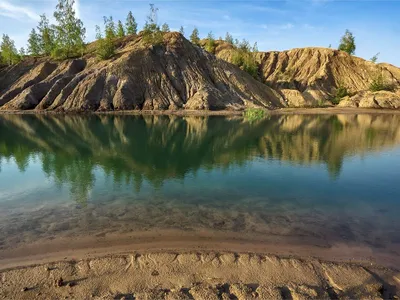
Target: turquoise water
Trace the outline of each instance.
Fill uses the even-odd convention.
[[[51,239],[55,237],[162,229],[176,229],[184,231],[208,230],[273,236],[311,238],[326,247],[339,243],[365,245],[393,251],[400,243],[400,115],[293,115],[271,116],[266,119],[250,122],[238,117],[115,116],[107,115],[86,116],[62,115],[1,115],[0,120],[0,248],[6,249],[42,239]]]

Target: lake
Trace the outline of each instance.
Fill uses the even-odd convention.
[[[127,239],[141,233],[161,240],[164,232],[190,237],[192,242],[200,238],[218,236],[217,242],[224,239],[277,245],[310,246],[322,249],[365,249],[370,256],[400,257],[400,115],[344,115],[272,115],[261,120],[251,121],[235,116],[199,116],[65,115],[0,115],[0,258],[5,258],[28,245],[50,245],[64,238],[73,250],[75,241],[89,239],[94,247],[96,242],[111,241],[111,237],[123,236]]]

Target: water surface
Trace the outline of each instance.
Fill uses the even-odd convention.
[[[0,120],[0,249],[12,249],[37,241],[50,241],[57,237],[96,236],[103,238],[110,234],[171,229],[188,232],[210,231],[236,234],[240,236],[278,237],[282,240],[311,243],[328,248],[338,244],[359,245],[396,255],[400,242],[400,115],[279,115],[252,122],[236,117],[119,116],[101,115],[87,116],[1,115]]]

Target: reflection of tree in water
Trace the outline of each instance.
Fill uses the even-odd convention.
[[[272,116],[267,119],[249,123],[240,118],[205,117],[147,116],[79,116],[5,115],[0,117],[0,160],[14,158],[21,172],[25,170],[32,155],[37,155],[41,160],[43,171],[61,185],[67,183],[76,202],[86,203],[95,182],[94,169],[98,165],[108,176],[112,176],[116,185],[131,184],[135,191],[139,191],[145,179],[158,189],[167,178],[183,178],[189,173],[195,173],[201,168],[210,170],[216,168],[226,169],[233,165],[243,165],[255,156],[259,156],[303,164],[318,162],[324,162],[332,178],[337,178],[340,174],[344,157],[357,153],[362,153],[398,143],[400,139],[400,116],[344,115],[334,116],[324,115],[314,116],[300,115]]]

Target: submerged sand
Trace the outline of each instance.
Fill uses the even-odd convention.
[[[0,299],[343,299],[353,298],[394,299],[399,295],[400,273],[392,269],[369,264],[342,262],[330,262],[312,258],[303,259],[292,257],[284,257],[259,253],[200,251],[172,251],[140,252],[132,251],[131,253],[119,254],[75,260],[67,259],[60,261],[0,271]]]

